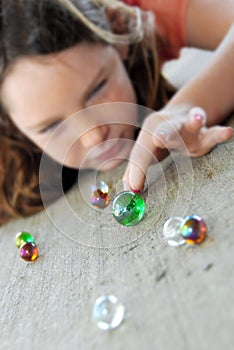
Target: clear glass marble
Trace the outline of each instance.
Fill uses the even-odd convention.
[[[169,245],[174,246],[179,246],[185,244],[185,239],[181,236],[180,231],[181,224],[183,220],[183,218],[181,217],[170,217],[165,223],[163,229],[163,234]]]
[[[113,295],[105,295],[96,299],[95,303],[94,304],[92,316],[97,325],[98,328],[102,330],[112,330],[118,327],[121,323],[123,319],[125,310],[123,304],[120,303],[117,298]]]

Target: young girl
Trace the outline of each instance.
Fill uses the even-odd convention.
[[[43,149],[48,153],[48,159],[53,168],[53,159],[64,164],[63,183],[65,189],[69,188],[75,180],[78,168],[99,168],[101,160],[112,160],[111,167],[118,165],[115,159],[130,157],[124,178],[132,189],[139,190],[143,187],[145,173],[154,155],[160,160],[164,157],[167,149],[180,150],[182,139],[191,156],[199,156],[208,152],[218,143],[229,139],[232,135],[232,128],[217,126],[234,108],[233,87],[234,30],[232,23],[234,16],[234,1],[174,0],[89,0],[9,0],[1,2],[0,57],[1,62],[0,119],[0,225],[14,217],[25,216],[42,209],[39,185],[39,167]],[[180,48],[187,45],[215,50],[212,60],[205,70],[172,97],[173,89],[159,72],[166,59],[178,57]],[[108,102],[124,102],[143,105],[156,111],[146,117],[134,146],[130,149],[128,140],[135,140],[134,115],[119,117],[118,124],[111,113],[92,115],[90,119],[82,116],[75,128],[67,128],[63,122],[76,112]],[[55,152],[45,147],[56,127],[61,128],[55,144],[66,152],[67,143],[76,135],[76,141],[66,161]],[[89,157],[85,157],[93,148],[97,149]],[[198,105],[201,109],[192,109]]]

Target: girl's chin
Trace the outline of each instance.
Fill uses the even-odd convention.
[[[127,161],[127,159],[121,158],[114,158],[116,159],[109,160],[105,162],[99,163],[101,164],[96,164],[92,165],[90,164],[86,166],[87,165],[83,165],[78,169],[83,170],[92,170],[103,171],[103,172],[111,170],[115,168],[121,164],[122,163],[126,161]],[[76,166],[72,166],[72,168],[77,168]]]
[[[125,152],[122,152],[122,154],[113,158],[109,159],[105,161],[99,161],[95,160],[92,162],[93,161],[84,162],[78,165],[79,164],[75,164],[71,161],[68,161],[63,164],[64,165],[71,168],[83,170],[90,170],[107,171],[111,170],[119,166],[121,163],[126,162],[129,160],[130,149]]]

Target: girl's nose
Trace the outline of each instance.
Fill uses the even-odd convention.
[[[107,124],[103,124],[95,127],[82,134],[79,138],[79,141],[84,148],[90,148],[96,146],[101,143],[105,141],[107,139],[109,131],[109,127]]]

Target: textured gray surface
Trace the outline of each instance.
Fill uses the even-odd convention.
[[[93,173],[83,174],[79,179],[79,186],[75,186],[67,195],[59,200],[45,211],[32,217],[15,221],[0,229],[0,350],[31,349],[59,350],[72,349],[87,350],[100,349],[195,350],[211,349],[216,350],[233,349],[234,343],[233,325],[234,321],[234,240],[233,229],[234,185],[234,139],[227,143],[218,146],[208,155],[191,161],[178,157],[167,159],[162,165],[151,167],[149,174],[149,188],[145,195],[147,207],[147,215],[139,225],[129,228],[123,227],[114,221],[108,209],[103,212],[95,210],[89,206],[90,184],[93,180]],[[166,219],[172,215],[182,215],[196,213],[202,215],[207,222],[209,230],[208,236],[204,243],[198,246],[174,248],[167,245],[162,235],[162,228]],[[105,293],[116,295],[126,307],[126,313],[123,324],[113,332],[104,332],[96,328],[91,316],[94,300]],[[35,263],[28,264],[21,260],[14,242],[15,233],[22,230],[26,230],[34,234],[40,250],[40,256]],[[124,165],[116,171],[103,175],[102,178],[115,184],[120,180]],[[234,127],[234,117],[228,122]]]

